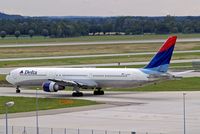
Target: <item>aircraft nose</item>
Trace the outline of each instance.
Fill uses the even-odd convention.
[[[7,74],[6,79],[10,84],[13,84],[12,79],[10,75],[8,75]]]

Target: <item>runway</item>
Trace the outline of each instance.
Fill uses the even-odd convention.
[[[125,56],[130,56],[145,55],[151,55],[157,53],[155,52],[142,52],[140,53],[130,53],[114,54],[105,54],[89,55],[82,55],[66,56],[58,56],[42,57],[38,57],[22,58],[6,58],[0,59],[0,61],[14,61],[29,60],[40,60],[55,59],[61,59],[76,58],[84,58],[99,57],[110,57]],[[196,53],[200,52],[200,50],[189,50],[187,51],[174,51],[175,54],[180,53]]]
[[[162,43],[166,40],[158,39],[154,39],[152,40],[136,40],[120,41],[102,41],[80,42],[73,42],[57,43],[45,43],[29,44],[4,44],[0,45],[0,48],[6,48],[10,47],[8,48],[15,47],[32,47],[36,46],[34,47],[43,46],[62,46],[79,45],[89,45],[106,44],[134,44],[139,43],[137,44],[146,43]],[[190,38],[186,39],[177,39],[177,42],[199,42],[200,40],[200,38]]]
[[[85,96],[80,99],[85,99],[98,101],[107,103],[111,107],[103,107],[99,109],[92,109],[80,111],[63,113],[59,113],[51,115],[45,115],[39,116],[40,127],[67,128],[72,128],[103,130],[125,130],[129,131],[134,130],[138,133],[157,133],[174,134],[178,134],[183,133],[183,102],[182,98],[183,96],[182,92],[108,92],[103,96],[92,96],[91,93],[93,92],[87,92]],[[186,92],[186,115],[187,133],[194,134],[199,134],[200,130],[200,111],[199,107],[200,103],[200,92]],[[13,118],[9,119],[10,125],[26,126],[31,127],[35,127],[35,117],[29,116],[31,117],[21,117]],[[35,90],[22,90],[22,94],[15,94],[15,88],[0,88],[1,95],[4,96],[35,96]],[[56,93],[46,93],[39,91],[40,97],[44,97],[71,98],[69,94],[72,93],[63,91]],[[0,119],[0,125],[4,125],[4,120]]]

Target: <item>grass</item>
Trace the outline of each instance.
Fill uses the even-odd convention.
[[[166,39],[166,38],[171,35],[160,35],[152,34],[149,34],[145,35],[130,35],[106,36],[83,36],[79,37],[65,38],[45,38],[41,36],[34,36],[33,38],[27,37],[21,37],[17,39],[14,37],[9,37],[2,39],[0,39],[0,44],[19,44],[36,43],[51,43],[68,42],[84,42],[101,41],[110,41],[127,40],[137,40],[154,39]],[[199,38],[200,34],[174,34],[176,35],[180,38]]]
[[[67,65],[71,65],[88,64],[92,64],[111,63],[115,63],[122,62],[120,63],[127,62],[137,62],[146,61],[150,61],[153,55],[138,55],[136,56],[128,56],[104,57],[99,57],[81,58],[76,58],[58,59],[39,60],[31,60],[13,61],[4,61],[0,62],[0,67],[17,67],[40,66],[44,66]],[[200,53],[187,53],[183,54],[179,53],[181,54],[174,54],[173,59],[173,60],[188,59],[197,59],[200,57]]]
[[[170,65],[170,69],[193,69],[193,66],[191,62],[186,62],[188,63],[171,63]],[[121,66],[111,66],[97,67],[98,68],[142,68],[146,65],[145,64],[143,65],[135,65]]]
[[[93,101],[74,99],[67,99],[49,98],[39,98],[38,100],[39,106],[39,110],[43,110],[56,109],[63,108],[76,107],[92,105],[98,104],[97,102]],[[9,101],[14,101],[15,103],[15,105],[13,107],[9,108],[9,113],[27,112],[34,111],[36,110],[36,100],[35,98],[17,97],[7,97],[1,96],[0,99],[0,114],[1,114],[5,113],[5,109],[4,104]]]
[[[115,89],[107,89],[110,91],[146,91],[144,92],[149,91],[200,91],[200,85],[199,80],[200,82],[200,77],[194,77],[190,78],[183,78],[180,80],[173,80],[163,81],[156,84],[151,84],[140,87],[135,88]]]
[[[60,46],[40,47],[29,47],[9,48],[1,48],[0,51],[0,57],[3,58],[8,58],[27,57],[35,57],[50,56],[54,56],[73,55],[84,55],[99,54],[118,53],[122,53],[139,52],[150,51],[154,51],[154,49],[158,49],[160,45],[160,44],[116,44],[104,44],[102,45],[91,45],[65,46]]]
[[[144,44],[115,44],[87,45],[81,45],[61,46],[52,46],[44,47],[46,46],[40,47],[25,47],[5,48],[1,48],[0,51],[0,57],[3,58],[14,58],[33,57],[38,57],[53,56],[80,55],[85,55],[104,54],[113,54],[124,53],[143,52],[155,52],[160,48],[161,44],[162,43],[146,43]],[[200,50],[200,42],[189,42],[185,43],[177,43],[176,46],[175,50],[177,51],[186,50]]]
[[[0,73],[0,86],[9,85],[9,84],[6,80],[6,75],[1,75]]]

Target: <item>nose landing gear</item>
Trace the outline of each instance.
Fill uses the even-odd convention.
[[[20,93],[22,91],[18,88],[20,87],[18,85],[16,88],[16,93]]]

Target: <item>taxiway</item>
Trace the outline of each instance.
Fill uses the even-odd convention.
[[[85,96],[80,99],[94,100],[95,101],[104,102],[109,107],[102,107],[100,108],[94,107],[94,109],[88,109],[80,110],[69,112],[58,112],[53,114],[49,114],[46,110],[46,114],[39,115],[40,127],[69,128],[91,129],[102,130],[129,130],[127,131],[135,130],[136,132],[149,133],[154,133],[179,134],[183,132],[183,92],[106,92],[106,95],[102,96],[94,96],[90,94],[93,92],[86,92]],[[199,134],[200,130],[200,108],[199,110],[200,102],[200,92],[186,92],[186,113],[187,133],[194,134]],[[35,127],[35,119],[34,114],[33,116],[23,117],[14,117],[9,120],[10,125],[26,126],[31,127]],[[35,97],[35,90],[22,90],[22,94],[15,94],[15,88],[5,88],[1,87],[0,90],[2,96],[22,96]],[[39,91],[40,97],[48,97],[67,98],[71,98],[70,92],[63,91],[56,93],[44,93],[43,91]],[[0,120],[0,125],[4,124],[3,119]]]

